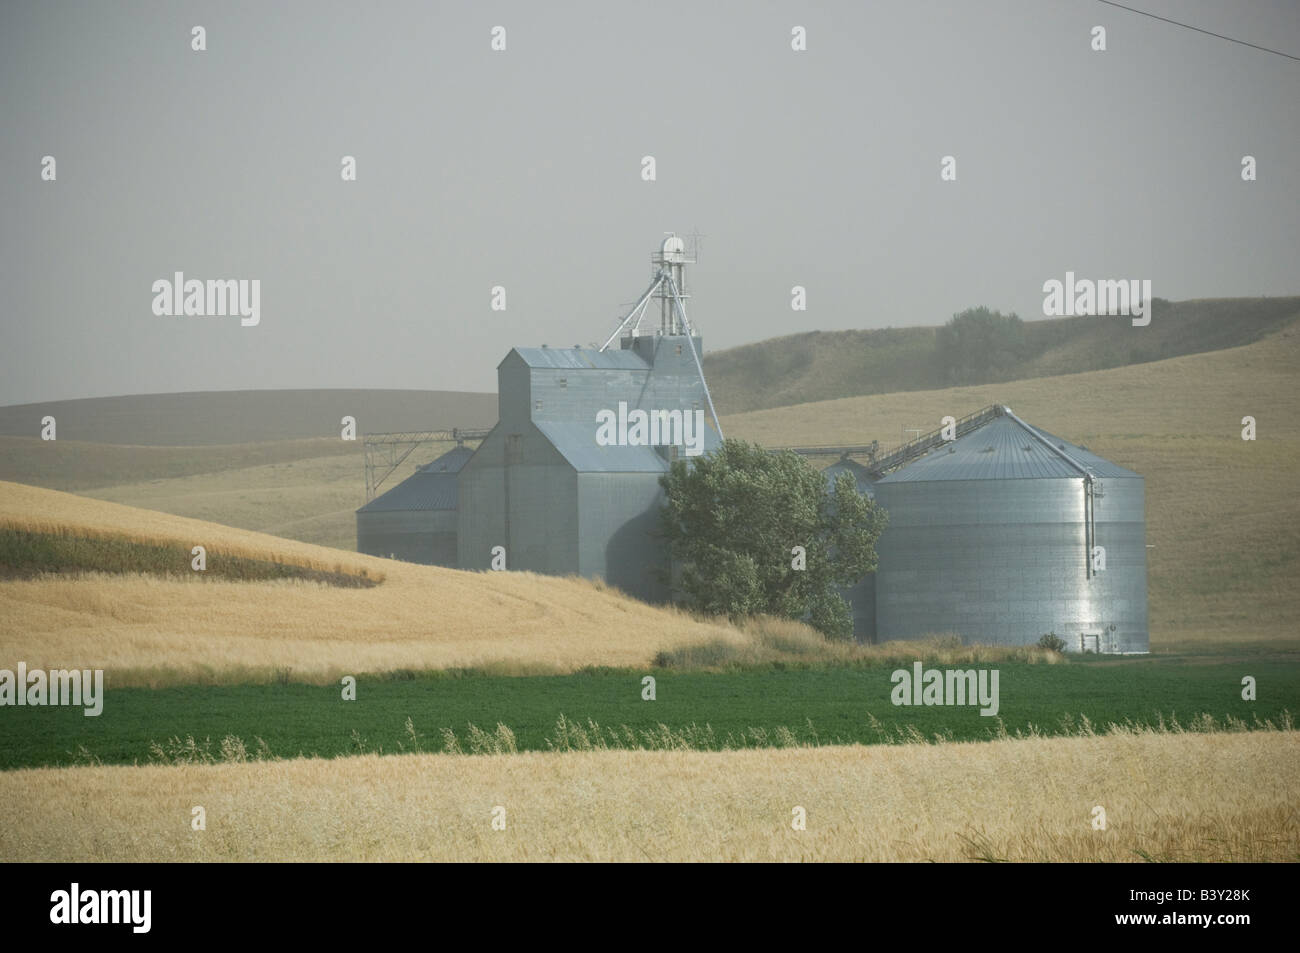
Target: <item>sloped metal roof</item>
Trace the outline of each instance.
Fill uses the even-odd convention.
[[[443,472],[458,473],[473,455],[474,450],[463,446],[454,448],[431,462],[418,467],[416,471],[430,474]]]
[[[590,348],[529,348],[515,347],[511,353],[518,353],[529,367],[547,368],[648,370],[650,365],[641,357],[631,350],[613,349],[602,351]]]
[[[594,423],[543,421],[533,420],[534,424],[578,472],[667,472],[670,462],[660,453],[658,448],[649,446],[602,446],[596,443]],[[702,442],[703,452],[709,452],[720,446],[720,441],[715,431],[706,425]]]
[[[475,451],[468,448],[457,447],[433,461],[418,468],[414,474],[361,507],[357,513],[405,511],[451,510],[458,506],[458,473]]]
[[[833,492],[835,481],[839,474],[845,472],[849,473],[855,480],[858,492],[870,496],[874,496],[872,489],[873,480],[867,467],[849,459],[842,459],[825,468],[822,472],[827,481],[828,489]]]
[[[670,463],[652,446],[601,446],[595,442],[596,424],[534,420],[534,424],[578,472],[667,472]]]
[[[879,481],[885,483],[967,480],[1082,478],[1082,473],[1070,460],[1090,470],[1099,478],[1139,478],[1138,474],[1008,415],[997,417],[975,430],[946,445],[937,448]],[[1035,438],[1035,434],[1051,446]]]

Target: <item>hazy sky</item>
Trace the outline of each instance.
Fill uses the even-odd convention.
[[[691,313],[711,350],[802,330],[936,324],[975,304],[1041,318],[1043,282],[1052,277],[1151,278],[1155,296],[1175,298],[1300,294],[1300,64],[1088,0],[969,2],[641,2],[68,3],[0,2],[0,404],[137,393],[258,388],[376,387],[495,390],[495,367],[511,346],[601,342],[648,281],[649,256],[667,230],[704,233]],[[1292,0],[1132,0],[1129,5],[1300,56],[1300,4]],[[189,278],[259,279],[261,324],[243,328],[238,317],[155,316],[151,284],[180,270]],[[956,156],[957,182],[940,182],[941,156]],[[791,311],[790,288],[807,287],[808,311]],[[1240,180],[1245,154],[1258,158],[1258,182]],[[1107,52],[1090,50],[1092,26],[1107,27]],[[807,28],[807,52],[791,51],[791,28]],[[342,156],[356,156],[357,181],[341,181]],[[492,286],[506,287],[507,311],[490,310]],[[641,181],[642,156],[656,157],[657,181]],[[57,181],[41,181],[44,155],[56,157]],[[206,28],[206,52],[191,50],[192,26]],[[506,28],[506,51],[490,50],[495,25]]]

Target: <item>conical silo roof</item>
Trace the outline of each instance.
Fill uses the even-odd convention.
[[[1138,474],[1025,422],[1007,411],[967,434],[939,447],[877,482],[884,484],[911,482],[1081,478],[1088,470],[1097,478],[1141,478]]]

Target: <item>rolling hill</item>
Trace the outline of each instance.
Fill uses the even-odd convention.
[[[1102,318],[1029,323],[1028,328],[1055,326],[1059,341],[1039,354],[1034,365],[1053,375],[986,385],[897,392],[807,403],[723,416],[725,432],[770,446],[898,442],[906,428],[934,429],[945,414],[959,416],[995,402],[1008,404],[1028,421],[1092,449],[1146,476],[1152,646],[1165,653],[1185,644],[1300,645],[1292,624],[1300,603],[1292,582],[1300,568],[1300,511],[1292,494],[1300,453],[1296,384],[1300,371],[1300,331],[1291,317],[1300,299],[1262,299],[1252,302],[1183,302],[1169,307],[1182,317],[1165,321],[1158,310],[1146,339],[1167,348],[1195,349],[1264,333],[1251,344],[1083,373],[1056,374],[1061,368],[1117,356],[1098,344]],[[49,442],[30,437],[0,437],[0,478],[77,491],[87,496],[346,550],[355,547],[354,510],[364,502],[362,448],[333,437],[190,447],[138,447],[66,440]],[[843,332],[875,341],[897,338],[901,352],[883,351],[872,360],[904,368],[907,339],[934,329],[906,329],[888,332]],[[446,447],[430,446],[413,455],[390,479],[390,486]],[[1241,418],[1256,416],[1260,438],[1251,444],[1240,440]],[[722,408],[744,400],[744,391],[724,391],[715,384]],[[825,359],[851,362],[852,348],[829,348]],[[802,341],[832,340],[833,335],[805,335]],[[822,362],[825,378],[840,373]]]
[[[297,579],[262,582],[206,579],[199,572],[182,579],[145,574],[57,576],[0,582],[0,659],[25,660],[30,668],[104,668],[110,685],[262,677],[271,670],[291,670],[295,678],[326,682],[343,674],[411,668],[486,667],[570,671],[589,665],[648,666],[659,650],[717,640],[746,643],[745,633],[728,625],[699,622],[676,610],[648,606],[594,582],[521,573],[471,573],[386,560],[19,484],[0,483],[0,527],[207,547],[210,564],[226,553],[381,578],[374,588],[343,588]]]
[[[870,330],[810,331],[707,354],[704,359],[705,372],[721,415],[844,397],[929,390],[949,386],[936,355],[936,327],[910,327]],[[973,383],[988,383],[1120,367],[1248,344],[1274,332],[1300,316],[1300,297],[1191,300],[1173,303],[1155,299],[1150,326],[1134,328],[1127,317],[1078,317],[1025,321],[1025,355],[1000,376],[986,375]]]
[[[45,402],[0,407],[0,437],[40,438],[42,416],[56,417],[58,440],[138,447],[215,447],[271,441],[294,441],[327,438],[338,440],[342,416],[356,417],[358,433],[489,427],[497,420],[496,394],[437,391],[360,389],[229,391],[155,394]]]

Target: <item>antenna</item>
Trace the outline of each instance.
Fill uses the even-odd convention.
[[[694,227],[688,237],[691,239],[690,248],[690,254],[691,258],[698,262],[699,256],[699,250],[702,244],[701,239],[706,236],[698,230],[698,227]]]

